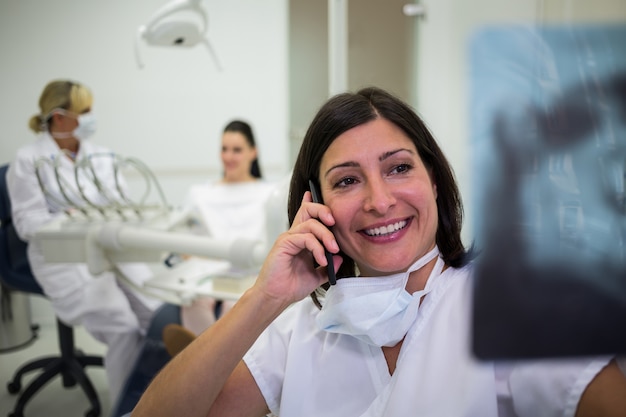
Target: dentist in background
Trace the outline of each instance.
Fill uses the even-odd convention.
[[[68,186],[65,195],[71,194],[73,202],[85,204],[80,195],[74,175],[75,162],[89,156],[99,180],[110,190],[115,190],[115,177],[110,150],[86,140],[96,131],[96,120],[92,111],[93,95],[86,86],[70,80],[54,80],[46,85],[39,99],[40,112],[30,119],[29,128],[39,135],[36,141],[20,148],[7,173],[7,180],[14,224],[19,237],[28,243],[28,257],[34,276],[51,302],[56,315],[68,325],[82,325],[94,338],[107,345],[104,363],[108,379],[111,402],[115,401],[137,356],[145,330],[154,311],[162,303],[135,292],[109,272],[94,277],[89,271],[86,264],[74,263],[46,263],[39,242],[32,239],[40,228],[62,216],[68,209],[63,191],[59,187],[53,167],[56,163],[62,182]],[[117,267],[138,286],[152,275],[150,269],[145,264],[124,264]],[[78,170],[79,182],[84,188],[83,193],[91,201],[104,204],[104,197],[83,170]],[[49,161],[40,168],[41,187],[36,174],[36,161]]]

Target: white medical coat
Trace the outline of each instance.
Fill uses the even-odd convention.
[[[82,287],[85,282],[90,282],[93,278],[84,265],[74,264],[46,264],[38,244],[32,241],[33,235],[44,225],[64,214],[59,201],[64,201],[64,197],[59,188],[52,165],[44,163],[39,171],[43,185],[52,196],[45,196],[39,185],[35,171],[35,162],[41,158],[60,159],[59,173],[67,187],[69,197],[78,205],[87,206],[86,202],[80,198],[75,180],[74,162],[60,153],[60,149],[52,137],[47,133],[42,133],[35,142],[19,149],[15,159],[10,165],[7,174],[7,182],[12,208],[13,223],[20,238],[29,242],[28,255],[34,274],[48,297],[54,300],[62,298]],[[115,190],[113,164],[111,158],[94,156],[92,162],[99,179],[108,190]],[[79,170],[79,181],[86,196],[94,203],[101,204],[107,202],[84,171]],[[122,268],[139,285],[152,275],[149,268],[142,264],[123,264]],[[76,161],[88,155],[103,155],[112,154],[111,150],[88,141],[81,141]],[[76,322],[71,311],[63,311],[60,316],[70,324]],[[95,308],[103,302],[100,298],[92,303]],[[147,303],[159,304],[151,300],[143,299]],[[125,186],[124,180],[120,177],[121,185]],[[75,273],[64,273],[71,270]]]
[[[415,322],[406,335],[394,374],[390,375],[381,349],[362,342],[351,336],[325,332],[317,327],[315,318],[319,311],[310,299],[305,299],[286,310],[259,338],[244,358],[272,413],[284,417],[322,416],[327,417],[405,417],[409,416],[432,417],[534,417],[571,416],[585,386],[606,363],[607,359],[575,361],[556,365],[555,372],[523,372],[529,364],[510,365],[503,371],[490,362],[478,362],[471,356],[469,347],[470,267],[459,269],[449,268],[434,279],[432,292],[425,297]],[[527,395],[539,386],[546,391],[543,396]]]
[[[113,273],[107,272],[96,277],[90,274],[85,263],[49,263],[45,261],[40,245],[33,237],[41,227],[60,216],[64,216],[62,205],[58,203],[63,200],[51,164],[43,165],[40,171],[43,185],[54,197],[46,197],[40,188],[35,171],[35,162],[40,158],[60,158],[59,173],[71,190],[70,196],[75,202],[79,201],[74,175],[74,162],[59,153],[60,149],[49,133],[42,133],[35,142],[19,149],[7,172],[7,182],[12,208],[13,223],[19,236],[28,243],[28,257],[33,274],[51,302],[57,316],[68,325],[83,325],[90,334],[109,346],[105,360],[112,398],[118,393],[133,363],[144,333],[155,309],[161,305],[161,301],[144,296],[118,283]],[[153,275],[147,265],[138,262],[118,265],[129,279],[139,286]],[[98,176],[105,185],[113,189],[113,167],[109,158],[93,158],[93,164]],[[88,141],[82,141],[76,160],[89,155],[112,153],[107,149]],[[80,182],[84,187],[84,193],[92,201],[98,203],[103,201],[96,187],[82,173]]]

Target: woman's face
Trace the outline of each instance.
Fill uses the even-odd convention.
[[[251,180],[252,178],[250,171],[252,163],[257,156],[257,152],[255,148],[250,146],[244,135],[238,132],[224,132],[222,139],[221,159],[224,171],[224,181],[229,182],[238,182]]]
[[[356,262],[362,276],[386,275],[406,270],[409,266],[435,246],[438,218],[436,202],[437,190],[413,143],[401,129],[385,119],[377,119],[347,131],[335,139],[323,156],[320,167],[320,180],[322,196],[326,205],[331,209],[336,222],[332,229],[340,248]]]

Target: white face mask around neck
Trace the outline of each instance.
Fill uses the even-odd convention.
[[[415,320],[420,304],[421,298],[431,290],[433,278],[441,273],[443,266],[443,262],[440,258],[429,277],[424,289],[409,294],[405,289],[410,273],[419,269],[439,255],[439,251],[437,246],[410,266],[406,272],[380,277],[355,277],[338,280],[336,285],[331,287],[326,294],[323,307],[316,319],[319,328],[329,332],[351,335],[368,344],[380,347],[385,346],[394,346],[402,340]]]

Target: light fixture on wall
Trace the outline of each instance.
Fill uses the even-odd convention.
[[[144,65],[140,55],[139,47],[142,41],[152,46],[177,47],[192,47],[200,43],[205,46],[215,62],[218,69],[221,70],[220,64],[214,51],[205,34],[208,28],[208,17],[206,12],[200,5],[201,0],[171,0],[155,12],[146,25],[138,27],[135,42],[135,54],[138,66],[142,69]],[[176,18],[171,18],[175,14],[179,14]],[[191,11],[192,16],[184,11]]]

